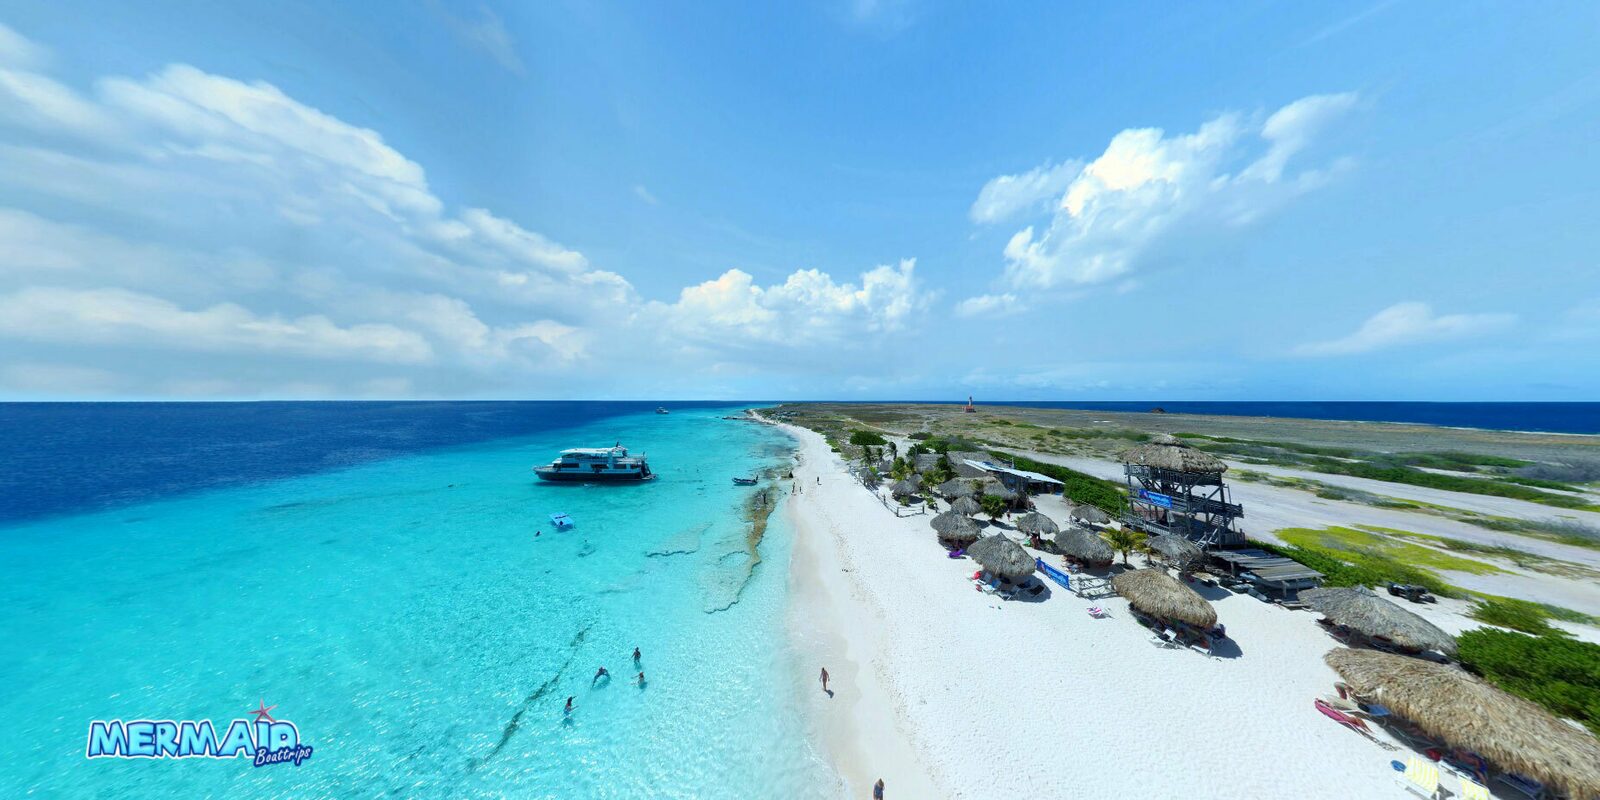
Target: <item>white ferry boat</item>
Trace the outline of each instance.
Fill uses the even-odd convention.
[[[547,465],[534,467],[538,478],[549,481],[598,482],[623,482],[651,480],[654,476],[644,455],[630,456],[627,449],[619,444],[611,448],[575,448],[561,451],[557,459]]]

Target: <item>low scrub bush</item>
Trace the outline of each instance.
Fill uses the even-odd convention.
[[[1558,715],[1579,721],[1595,734],[1600,736],[1600,645],[1565,638],[1528,636],[1523,634],[1489,629],[1467,631],[1458,637],[1458,657],[1463,665],[1499,687],[1543,706]]]

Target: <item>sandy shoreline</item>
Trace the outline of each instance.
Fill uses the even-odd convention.
[[[977,593],[966,580],[973,562],[947,559],[935,542],[926,516],[897,517],[854,481],[818,433],[785,425],[799,443],[798,492],[784,501],[796,542],[790,571],[793,636],[800,656],[829,667],[838,693],[831,700],[815,689],[804,707],[814,718],[820,749],[843,777],[845,797],[869,797],[872,780],[882,777],[890,798],[1033,796],[1261,797],[1399,797],[1390,760],[1402,757],[1335,724],[1317,712],[1311,701],[1330,691],[1336,675],[1320,660],[1335,645],[1305,612],[1290,611],[1216,589],[1209,594],[1233,641],[1231,657],[1211,659],[1195,652],[1158,649],[1131,619],[1120,597],[1083,600],[1052,585],[1053,595],[1041,602],[1007,602]],[[1096,603],[1109,610],[1110,619],[1092,619],[1084,611]],[[1459,630],[1461,622],[1440,618],[1440,625]]]

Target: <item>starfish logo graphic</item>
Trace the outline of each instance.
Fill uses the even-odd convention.
[[[269,712],[277,707],[276,705],[270,706],[265,706],[263,698],[259,703],[258,709],[246,713],[254,714],[258,723],[264,721],[271,723],[277,721],[271,716]]]

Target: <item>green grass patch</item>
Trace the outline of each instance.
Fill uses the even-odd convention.
[[[1462,590],[1446,582],[1433,572],[1405,564],[1379,553],[1347,551],[1313,544],[1308,546],[1280,545],[1251,540],[1251,545],[1295,560],[1324,574],[1324,586],[1358,586],[1381,587],[1390,582],[1421,585],[1437,596],[1457,598],[1466,596]]]
[[[1292,528],[1277,530],[1276,535],[1295,546],[1383,559],[1422,569],[1457,571],[1475,574],[1491,574],[1505,572],[1502,568],[1479,560],[1464,558],[1424,546],[1370,531],[1336,526],[1323,529]]]
[[[1315,458],[1307,461],[1304,466],[1315,471],[1451,491],[1524,500],[1557,507],[1589,510],[1593,505],[1586,499],[1555,494],[1531,487],[1490,479],[1432,473],[1404,466],[1382,466],[1364,462],[1337,461],[1329,458]]]
[[[1512,598],[1486,597],[1480,599],[1470,613],[1470,617],[1486,623],[1539,636],[1566,636],[1571,634],[1548,623],[1553,618],[1548,610],[1536,603]]]
[[[1076,503],[1093,505],[1114,516],[1120,515],[1126,507],[1126,497],[1123,489],[1119,484],[1101,479],[1054,464],[1050,464],[1003,452],[991,451],[990,456],[1014,463],[1017,468],[1047,475],[1063,482],[1065,496]]]
[[[1464,666],[1502,689],[1544,706],[1557,715],[1578,720],[1596,735],[1600,735],[1600,645],[1559,637],[1538,637],[1489,629],[1467,631],[1458,637],[1458,658]]]

